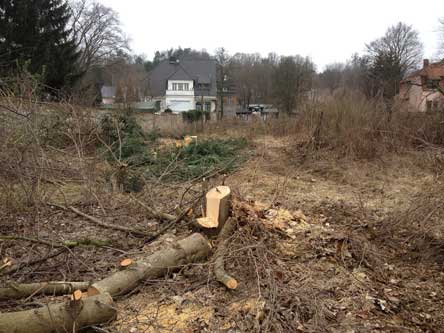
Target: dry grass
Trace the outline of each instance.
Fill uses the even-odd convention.
[[[118,300],[120,319],[105,329],[111,332],[126,332],[135,327],[140,332],[240,331],[245,332],[438,332],[443,324],[442,265],[444,261],[443,230],[442,179],[436,177],[442,170],[442,125],[440,115],[421,115],[393,113],[390,119],[378,103],[351,96],[341,96],[322,105],[308,106],[296,117],[283,117],[264,122],[257,118],[249,122],[233,119],[211,123],[204,128],[190,128],[188,133],[206,137],[247,137],[251,144],[250,159],[236,173],[213,178],[214,185],[223,181],[239,194],[232,213],[238,220],[238,228],[230,240],[226,269],[240,281],[240,288],[230,293],[212,277],[212,258],[206,263],[183,268],[182,272],[154,281],[149,281],[128,298]],[[42,113],[26,118],[1,112],[0,137],[1,204],[0,227],[2,233],[17,233],[57,241],[98,235],[112,241],[109,248],[76,248],[36,266],[26,265],[27,261],[43,257],[52,251],[40,245],[31,247],[12,241],[0,244],[0,254],[25,263],[24,268],[10,277],[16,281],[30,282],[65,279],[99,279],[109,274],[123,257],[138,257],[191,232],[188,224],[181,224],[152,244],[146,245],[143,240],[95,226],[71,213],[48,206],[48,202],[75,204],[87,213],[112,223],[154,231],[161,226],[126,194],[105,192],[104,175],[110,167],[96,149],[97,129],[95,117],[85,110],[68,105],[54,105],[34,109]],[[169,183],[159,180],[148,181],[137,198],[161,211],[176,214],[202,192],[199,181]],[[13,305],[28,308],[35,304],[0,304],[9,310]],[[37,299],[44,303],[55,299]]]

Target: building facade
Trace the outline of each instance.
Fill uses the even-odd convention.
[[[181,112],[195,109],[208,111],[212,112],[216,110],[217,96],[216,67],[216,61],[211,59],[198,59],[182,57],[182,58],[165,60],[158,64],[150,73],[149,84],[149,88],[152,100],[159,103],[161,111],[170,110],[174,112]]]
[[[429,63],[429,60],[425,59],[422,69],[414,72],[401,81],[399,96],[402,102],[404,102],[410,111],[428,112],[439,111],[444,111],[444,61],[433,63]]]

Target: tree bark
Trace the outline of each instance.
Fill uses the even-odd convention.
[[[159,278],[169,272],[187,264],[199,261],[207,257],[211,248],[207,238],[200,234],[195,233],[166,249],[160,250],[149,256],[144,260],[134,263],[124,270],[119,271],[104,279],[93,284],[88,290],[88,295],[90,296],[99,294],[108,293],[112,296],[124,294],[135,288],[142,280]]]
[[[88,282],[44,282],[40,283],[20,284],[12,283],[8,285],[10,286],[4,288],[0,288],[0,300],[17,299],[34,295],[64,295],[69,294],[77,290],[86,291],[91,284]]]
[[[50,304],[41,308],[17,312],[4,313],[0,314],[0,333],[57,333],[76,332],[82,328],[107,322],[115,318],[116,314],[116,310],[113,306],[113,301],[110,295],[106,293],[77,301],[70,301],[63,303],[58,303]]]

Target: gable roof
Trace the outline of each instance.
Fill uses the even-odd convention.
[[[169,80],[192,80],[194,79],[183,67],[180,63],[174,66],[176,66],[176,71],[167,78]]]
[[[444,59],[443,61],[432,63],[425,67],[412,73],[403,79],[403,81],[407,81],[410,79],[417,77],[425,76],[430,79],[442,79],[444,76]]]
[[[171,62],[167,59],[158,64],[150,73],[150,87],[152,96],[164,96],[167,85],[167,80],[192,80],[197,84],[209,84],[210,88],[200,90],[195,86],[195,95],[199,95],[203,94],[211,96],[216,96],[216,61],[213,59],[203,59],[188,57],[181,57],[178,62]]]

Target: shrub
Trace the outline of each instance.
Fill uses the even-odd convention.
[[[155,142],[162,136],[160,130],[158,128],[154,128],[146,134],[146,136],[147,140],[151,142]]]
[[[146,137],[141,127],[133,115],[129,112],[119,112],[118,114],[108,115],[104,116],[101,121],[101,140],[109,146],[104,149],[107,149],[107,159],[112,161],[116,158],[129,164],[139,163],[145,159],[147,151],[147,148],[145,144]]]
[[[192,123],[203,120],[208,121],[210,120],[211,116],[210,112],[197,110],[191,110],[183,112],[182,111],[182,116],[184,121],[188,123]]]
[[[440,113],[431,114],[407,112],[399,108],[389,112],[383,103],[377,100],[368,99],[356,94],[349,93],[334,97],[328,101],[318,105],[314,108],[305,108],[300,115],[300,132],[303,136],[299,142],[303,141],[304,154],[312,154],[318,152],[332,151],[339,157],[348,157],[360,159],[370,159],[379,158],[389,152],[401,153],[410,149],[416,149],[430,145],[444,145],[444,114]]]

